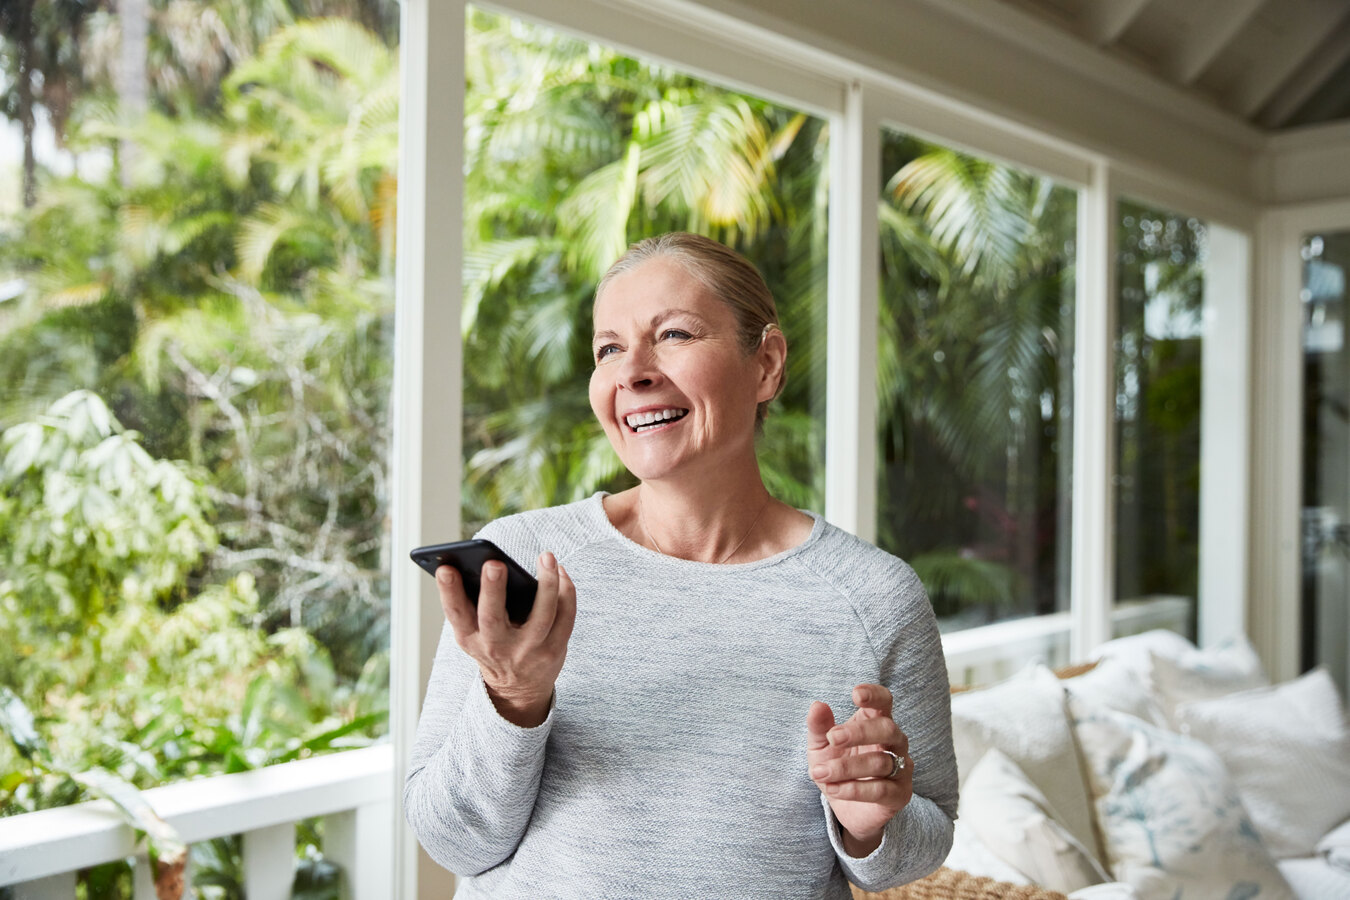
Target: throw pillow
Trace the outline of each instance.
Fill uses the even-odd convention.
[[[983,843],[967,821],[959,815],[954,824],[953,846],[943,864],[946,868],[992,879],[999,882],[1014,884],[1030,884],[1029,879],[1002,859]]]
[[[1248,900],[1288,900],[1294,896],[1254,829],[1221,759],[1200,741],[1156,727],[1142,720],[1070,697],[1069,705],[1078,742],[1086,761],[1106,850],[1116,880],[1130,883],[1144,900],[1242,897]]]
[[[1278,859],[1313,855],[1320,838],[1350,815],[1350,732],[1337,690],[1327,670],[1318,668],[1297,679],[1277,686],[1183,704],[1176,709],[1178,729],[1210,746],[1222,758],[1267,849]]]
[[[1146,684],[1150,683],[1153,657],[1158,656],[1175,659],[1197,651],[1195,645],[1182,635],[1168,629],[1155,629],[1145,632],[1113,639],[1100,645],[1091,652],[1090,657],[1097,660],[1112,659],[1134,672]]]
[[[1148,680],[1140,676],[1135,668],[1120,658],[1109,656],[1099,662],[1092,670],[1063,682],[1065,688],[1071,694],[1088,702],[1132,715],[1162,727],[1168,726],[1163,710],[1151,693]]]
[[[1102,859],[1093,829],[1091,804],[1066,712],[1064,690],[1052,672],[1042,664],[1033,664],[1010,678],[986,688],[958,693],[952,696],[953,742],[962,786],[978,762],[990,749],[997,748],[1018,765],[1030,780],[1041,788],[1056,817],[1079,843],[1093,851],[1094,858]]]
[[[1319,840],[1316,849],[1317,855],[1326,861],[1330,866],[1350,872],[1350,818],[1342,823]]]
[[[958,821],[967,822],[983,844],[1032,882],[1068,894],[1081,888],[1111,880],[1089,851],[1057,821],[1042,791],[1033,784],[1016,764],[997,749],[991,749],[972,771],[961,794]]]
[[[1176,708],[1183,703],[1214,698],[1241,691],[1269,686],[1269,681],[1253,648],[1245,638],[1236,638],[1203,650],[1195,650],[1176,658],[1153,654],[1152,688],[1169,721],[1176,725]]]

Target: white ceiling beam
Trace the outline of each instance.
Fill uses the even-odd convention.
[[[1101,47],[1114,43],[1137,17],[1149,6],[1152,0],[1090,0],[1083,5],[1082,32],[1087,39]]]
[[[1293,74],[1263,108],[1260,117],[1261,124],[1269,128],[1282,128],[1350,57],[1350,20],[1347,20],[1323,42],[1307,61]]]
[[[1318,46],[1329,33],[1350,16],[1350,7],[1341,0],[1321,0],[1303,5],[1301,14],[1295,17],[1291,7],[1286,12],[1287,18],[1282,35],[1269,46],[1259,59],[1253,61],[1228,97],[1227,106],[1246,119],[1252,119]]]
[[[1181,84],[1190,85],[1203,73],[1248,22],[1267,4],[1269,0],[1231,0],[1222,17],[1206,15],[1198,21],[1191,20],[1192,30],[1187,38],[1180,40],[1166,67],[1170,75]]]

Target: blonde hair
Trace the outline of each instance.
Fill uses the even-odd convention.
[[[605,273],[596,288],[596,299],[614,278],[654,259],[667,258],[677,261],[687,273],[729,308],[736,319],[739,341],[745,353],[753,353],[760,347],[772,325],[781,331],[775,301],[758,269],[743,256],[724,244],[703,236],[686,232],[671,232],[635,242]],[[756,427],[762,427],[771,399],[757,404]],[[787,379],[785,365],[774,393],[775,399],[781,392]]]

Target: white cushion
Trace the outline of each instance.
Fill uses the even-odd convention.
[[[1146,685],[1150,683],[1153,656],[1158,656],[1173,659],[1195,652],[1196,646],[1182,635],[1168,629],[1155,629],[1143,633],[1117,638],[1101,644],[1090,654],[1090,658],[1096,660],[1113,659],[1139,676]]]
[[[1126,713],[1163,727],[1168,725],[1162,709],[1152,694],[1150,681],[1138,674],[1138,670],[1119,657],[1107,656],[1088,672],[1063,681],[1064,688],[1073,695],[1090,703]]]
[[[1319,668],[1297,679],[1277,686],[1183,704],[1176,709],[1178,729],[1207,744],[1221,756],[1267,849],[1278,859],[1313,855],[1319,840],[1333,827],[1350,816],[1350,732],[1337,690],[1328,672]]]
[[[1223,696],[1233,693],[1268,686],[1270,683],[1253,648],[1245,638],[1237,638],[1203,650],[1196,650],[1175,658],[1154,653],[1152,675],[1153,692],[1169,720],[1176,726],[1176,709],[1180,704]]]
[[[1278,867],[1299,900],[1343,900],[1350,897],[1350,872],[1330,865],[1320,857],[1306,857],[1278,861]]]
[[[1083,888],[1068,894],[1069,900],[1139,900],[1139,895],[1132,885],[1121,882],[1108,882]]]
[[[1007,883],[1022,885],[1031,884],[1030,880],[998,856],[980,840],[968,822],[959,817],[954,824],[953,846],[943,865],[949,868]]]
[[[1111,880],[1087,849],[1056,819],[1044,795],[1011,759],[996,749],[991,749],[974,768],[961,792],[958,821],[966,821],[985,846],[1036,884],[1067,894],[1079,889]]]
[[[998,749],[1013,761],[1043,792],[1058,821],[1100,861],[1100,854],[1093,828],[1091,804],[1066,712],[1064,691],[1055,675],[1042,664],[1032,664],[1012,677],[987,688],[957,693],[952,698],[953,739],[960,781],[963,785],[978,762],[991,749]]]
[[[1350,818],[1320,839],[1315,852],[1334,867],[1350,872]]]
[[[1252,900],[1287,900],[1293,893],[1260,840],[1218,755],[1197,740],[1159,728],[1135,717],[1069,697],[1076,736],[1084,754],[1106,851],[1115,879],[1132,884],[1142,898],[1248,898]]]

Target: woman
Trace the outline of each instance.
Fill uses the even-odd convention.
[[[502,570],[488,564],[477,609],[466,600],[457,572],[443,566],[436,575],[447,622],[431,678],[405,789],[405,813],[431,857],[461,876],[464,898],[850,897],[846,879],[873,891],[923,876],[938,867],[950,848],[957,795],[946,672],[934,616],[918,579],[904,562],[768,495],[756,466],[755,437],[767,406],[783,385],[787,349],[771,296],[754,266],[721,244],[694,235],[671,234],[637,243],[601,280],[595,299],[591,406],[622,462],[641,482],[632,490],[498,520],[481,532],[520,562],[537,560],[538,594],[529,621],[516,628],[505,618]],[[857,708],[839,725],[833,711]]]

